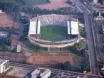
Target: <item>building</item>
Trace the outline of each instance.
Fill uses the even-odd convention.
[[[0,59],[0,73],[2,73],[8,70],[10,66],[9,65],[9,60]]]
[[[6,38],[7,37],[7,33],[5,32],[0,32],[0,38]]]
[[[40,70],[38,68],[31,73],[31,78],[36,78],[40,76],[39,73],[40,75]]]
[[[104,20],[104,17],[100,15],[102,14],[99,12],[99,16],[95,17],[94,20],[99,21]]]
[[[51,73],[51,70],[50,69],[42,68],[38,68],[31,73],[31,78],[39,78],[37,77],[42,78],[46,78],[50,77]]]
[[[17,52],[21,52],[21,45],[17,45]]]
[[[1,9],[0,12],[0,14],[6,13],[5,12],[4,13]]]

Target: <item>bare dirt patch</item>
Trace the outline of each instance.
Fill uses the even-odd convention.
[[[5,14],[0,14],[0,26],[5,27],[10,26],[8,27],[13,27],[14,26],[14,22],[13,18],[14,20],[13,16],[9,15],[8,15],[4,13]]]
[[[38,64],[50,64],[63,63],[67,61],[69,61],[73,66],[74,64],[74,60],[73,59],[75,55],[73,54],[63,56],[65,55],[47,55],[49,56],[45,55],[38,55],[34,54],[32,55],[28,57],[27,57],[26,61],[27,63]]]
[[[74,7],[66,3],[67,0],[50,0],[51,3],[46,4],[42,5],[38,5],[37,7],[39,7],[41,9],[46,9],[50,10],[54,9],[54,10],[65,7]]]
[[[8,52],[4,52],[0,51],[0,58],[3,59],[10,60],[10,62],[20,62],[20,63],[24,61],[24,54],[22,53],[18,53]]]
[[[4,13],[2,14],[0,14],[0,26],[3,27],[13,27],[18,28],[17,24],[15,27],[15,25],[14,19],[13,15],[8,14]],[[12,39],[12,43],[11,41],[12,46],[17,45],[18,41],[18,36],[14,35],[11,36],[13,36]]]

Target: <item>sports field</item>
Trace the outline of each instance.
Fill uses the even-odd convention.
[[[55,41],[62,40],[66,39],[67,29],[65,26],[57,26],[53,25],[51,26],[47,26],[41,27],[41,39],[47,40],[51,40]]]
[[[52,64],[63,63],[67,61],[69,61],[71,65],[74,65],[74,57],[77,56],[73,54],[63,55],[52,54],[54,55],[50,54],[50,55],[45,54],[47,55],[43,54],[45,55],[39,54],[32,54],[32,55],[26,58],[26,62],[28,63],[37,64],[47,64],[45,65],[50,64]],[[64,58],[64,59],[63,60],[63,58]]]

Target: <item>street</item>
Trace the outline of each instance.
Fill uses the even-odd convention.
[[[87,7],[78,0],[72,0],[72,1],[80,11],[83,13],[84,17],[85,26],[87,35],[87,39],[88,51],[89,57],[90,67],[92,74],[97,74],[98,72],[97,63],[95,49],[94,42],[92,28],[92,24],[91,20],[92,22],[91,18],[92,19],[91,17],[92,13],[91,15],[92,12],[87,9]],[[79,9],[79,8],[80,8],[81,9]]]

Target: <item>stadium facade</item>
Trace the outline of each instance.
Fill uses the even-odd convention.
[[[31,43],[38,45],[42,47],[57,47],[61,48],[62,47],[66,47],[74,44],[79,41],[78,34],[79,36],[78,24],[77,20],[67,15],[59,15],[54,14],[50,15],[43,15],[33,18],[30,20],[30,24],[29,28],[28,37]],[[70,37],[64,40],[58,41],[54,41],[54,42],[52,41],[40,39],[41,33],[41,27],[44,26],[48,26],[50,25],[65,26],[67,27],[67,35]],[[76,37],[73,38],[69,38],[73,36],[74,36]]]

